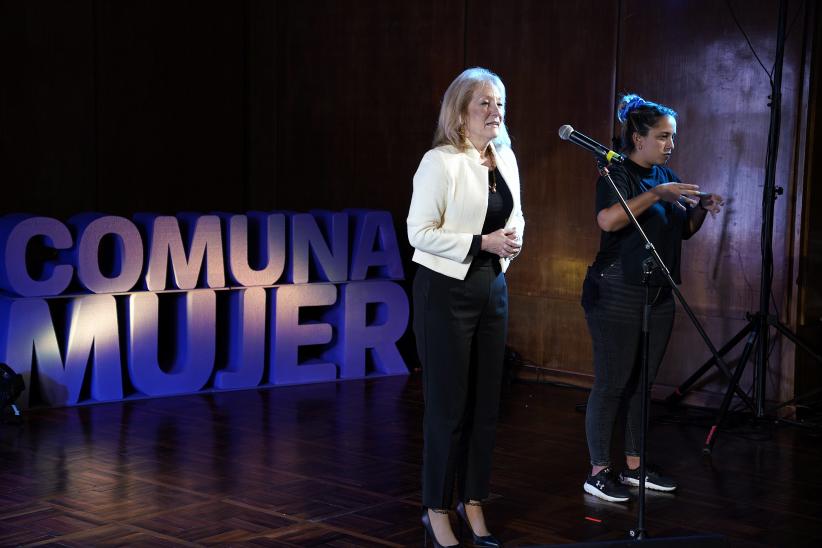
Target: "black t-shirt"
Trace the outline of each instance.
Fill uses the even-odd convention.
[[[489,171],[489,182],[488,205],[482,230],[480,235],[475,235],[468,255],[475,256],[476,260],[488,262],[494,260],[499,260],[498,256],[488,252],[480,250],[482,234],[488,234],[504,227],[513,209],[513,198],[506,182],[496,167],[493,171]],[[492,184],[496,185],[496,191],[490,191]]]
[[[513,198],[507,184],[498,169],[496,168],[492,171],[489,170],[489,195],[486,216],[482,230],[482,234],[487,234],[504,227],[509,216],[513,208]],[[491,191],[492,184],[495,187],[495,191]]]
[[[683,211],[672,203],[659,201],[639,216],[638,221],[670,271],[673,279],[677,284],[681,283],[680,270],[681,241],[686,234],[691,208]],[[595,270],[600,271],[617,261],[621,261],[624,280],[628,283],[641,284],[643,261],[650,255],[641,236],[632,223],[618,231],[610,232],[602,231],[599,251],[593,265]],[[664,166],[642,167],[627,158],[623,166],[615,165],[610,168],[611,175],[619,190],[627,201],[660,184],[671,182],[681,182],[678,176],[670,169]],[[596,213],[619,202],[613,188],[605,177],[599,177],[596,189]],[[656,273],[649,283],[654,286],[666,286],[667,282],[661,273]]]

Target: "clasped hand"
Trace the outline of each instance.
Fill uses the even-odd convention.
[[[482,236],[481,239],[481,250],[489,252],[504,258],[510,258],[514,256],[519,252],[521,245],[515,229],[505,229],[503,228]]]

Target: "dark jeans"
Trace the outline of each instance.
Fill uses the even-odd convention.
[[[595,379],[586,410],[586,431],[591,463],[595,466],[608,466],[610,462],[610,445],[615,424],[618,418],[625,417],[625,455],[639,456],[639,434],[641,422],[641,393],[640,386],[642,358],[641,336],[642,312],[645,300],[645,290],[643,286],[628,284],[623,281],[621,266],[618,262],[599,272],[589,268],[583,288],[583,304],[592,341]],[[674,302],[670,288],[650,287],[650,296],[652,304],[649,347],[649,382],[653,383],[667,346],[673,326],[674,314]]]
[[[414,319],[413,324],[419,356],[422,363],[425,404],[423,470],[423,505],[432,508],[446,508],[451,506],[455,482],[460,500],[481,500],[488,497],[492,452],[495,440],[507,326],[507,285],[496,261],[471,266],[465,280],[454,279],[420,266],[413,282]]]

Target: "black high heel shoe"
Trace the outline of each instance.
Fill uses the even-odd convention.
[[[495,548],[501,548],[504,544],[492,535],[479,536],[475,534],[468,518],[463,502],[459,502],[456,507],[456,511],[459,516],[466,524],[472,536],[472,541],[475,546]]]
[[[428,508],[423,508],[423,511],[421,519],[425,532],[424,543],[424,548],[427,546],[427,540],[430,536],[434,548],[450,548],[459,546],[459,544],[451,545],[446,546],[439,543],[433,531],[433,529],[428,512]]]

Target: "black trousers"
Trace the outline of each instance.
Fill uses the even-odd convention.
[[[618,420],[625,418],[624,454],[628,456],[638,456],[640,448],[641,411],[642,317],[646,291],[643,286],[628,284],[623,279],[621,266],[619,261],[600,272],[589,269],[584,283],[582,300],[592,341],[595,378],[586,409],[586,432],[591,464],[597,466],[610,466],[612,434]],[[651,307],[649,350],[649,382],[653,383],[662,361],[673,328],[675,304],[669,287],[652,287],[650,291]]]
[[[432,508],[451,507],[455,483],[460,501],[481,500],[488,497],[492,453],[495,440],[506,336],[508,303],[506,282],[497,261],[475,261],[464,280],[454,279],[420,266],[413,282],[414,317],[413,322],[419,356],[422,362],[425,405],[423,471],[423,505]]]

